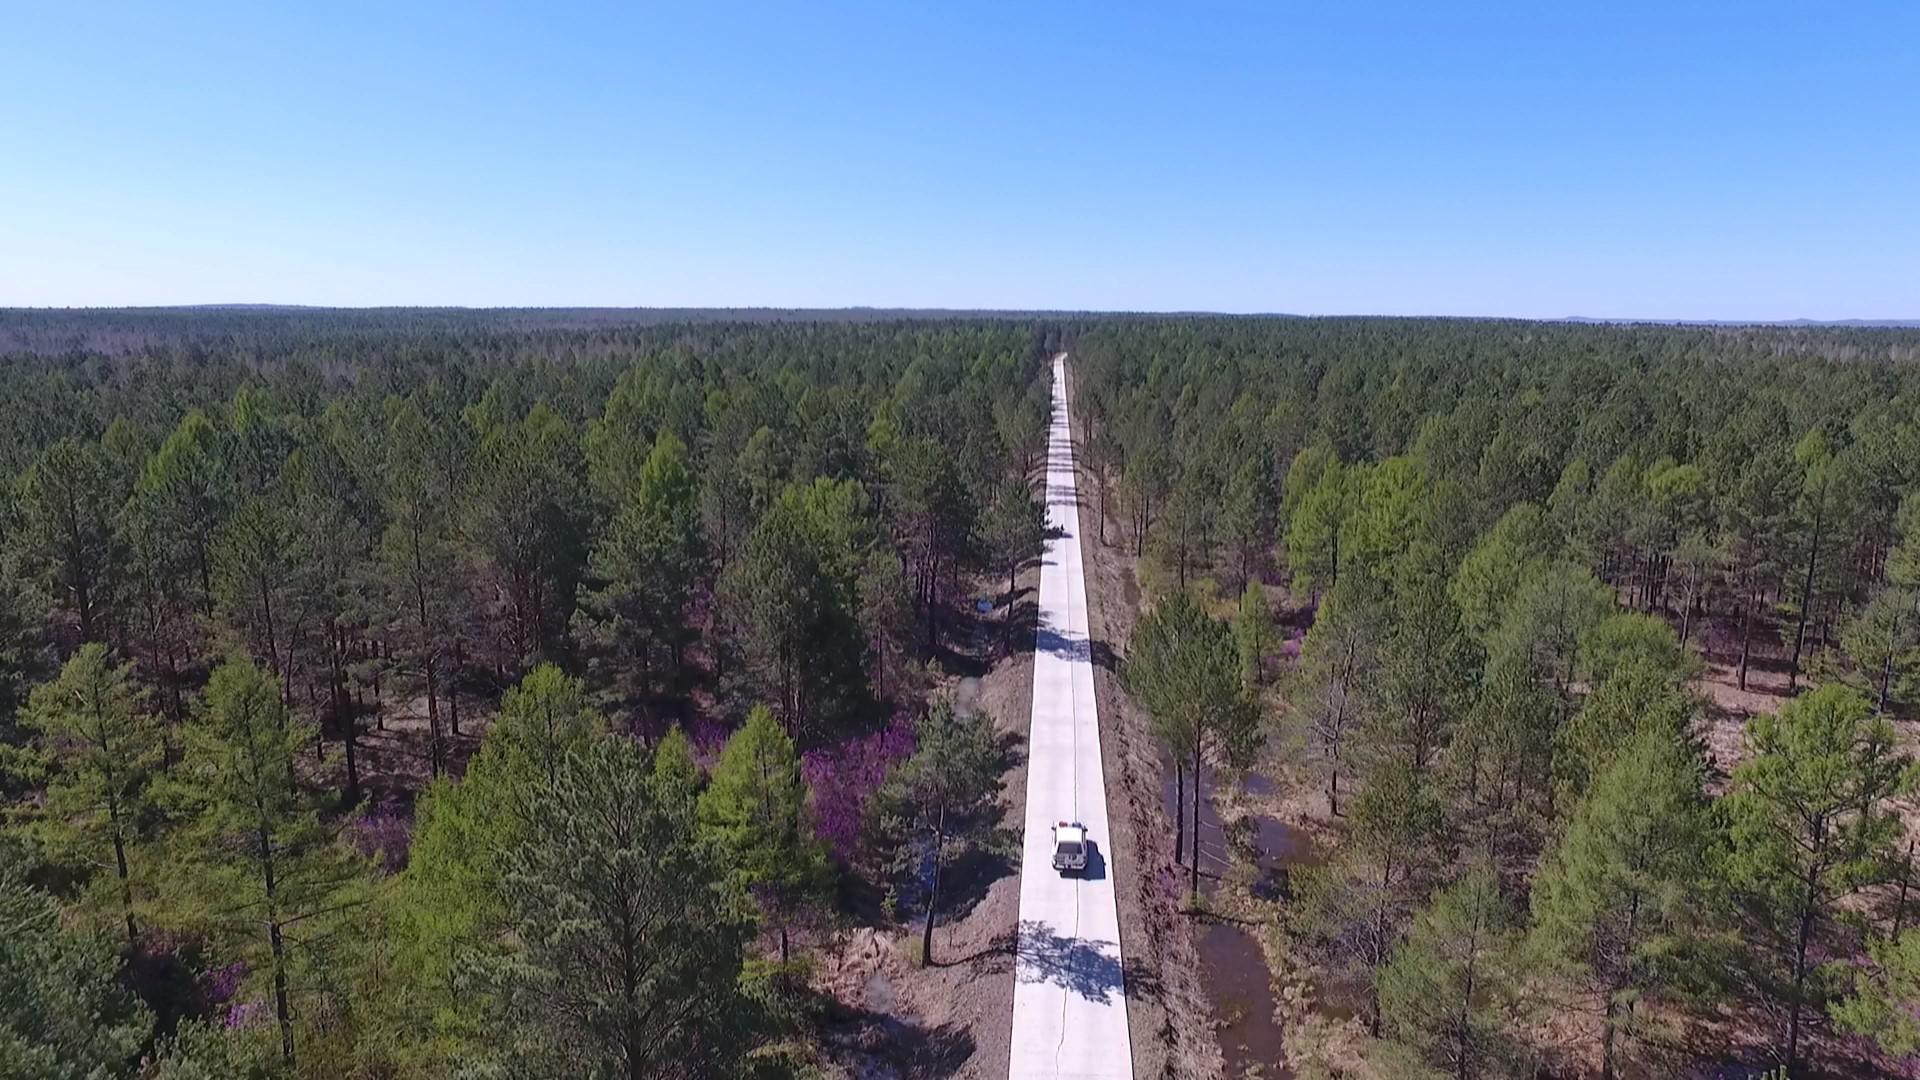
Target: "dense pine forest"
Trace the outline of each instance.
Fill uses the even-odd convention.
[[[1617,326],[1458,320],[858,315],[226,310],[0,314],[0,1015],[0,1077],[844,1077],[827,944],[853,927],[886,928],[920,965],[946,963],[934,932],[967,870],[993,855],[1009,747],[956,684],[1021,647],[1017,585],[1046,540],[1040,497],[1052,355],[1069,353],[1087,544],[1137,568],[1143,617],[1130,642],[1108,642],[1179,787],[1165,878],[1198,920],[1224,913],[1201,893],[1200,802],[1227,777],[1269,772],[1319,852],[1271,901],[1274,978],[1324,990],[1340,1025],[1293,1016],[1295,1075],[1362,1077],[1707,1076],[1777,1066],[1790,1076],[1895,1074],[1920,1044],[1920,936],[1910,898],[1920,656],[1920,332],[1869,328]],[[930,1053],[912,1075],[953,1075]]]
[[[1055,330],[1009,321],[686,322],[537,313],[228,311],[5,315],[0,334],[19,351],[0,362],[3,571],[0,575],[0,985],[0,1077],[807,1075],[824,1001],[808,987],[808,951],[842,910],[932,923],[941,873],[997,790],[999,749],[979,718],[938,693],[945,670],[997,641],[972,601],[977,577],[1001,581],[1041,543],[1040,506],[1025,481],[1042,451]]]
[[[1201,898],[1201,774],[1256,769],[1282,778],[1282,816],[1320,849],[1287,875],[1267,932],[1276,975],[1328,1003],[1292,1013],[1291,1058],[1300,1075],[1479,1077],[1566,1076],[1905,1075],[1920,1041],[1920,938],[1908,898],[1915,819],[1912,718],[1920,683],[1920,334],[1897,330],[1563,325],[1484,321],[1194,320],[1093,325],[1077,337],[1078,413],[1105,542],[1135,558],[1152,607],[1128,651],[1129,688],[1150,714],[1193,819],[1175,815],[1174,859],[1185,845],[1196,912],[1227,901]]]

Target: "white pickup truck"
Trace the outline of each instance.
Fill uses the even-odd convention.
[[[1053,828],[1054,844],[1053,865],[1055,869],[1064,872],[1085,871],[1088,860],[1088,843],[1084,826],[1077,822],[1060,821]]]

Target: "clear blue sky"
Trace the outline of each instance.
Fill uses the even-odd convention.
[[[1920,318],[1920,3],[1354,3],[830,2],[748,5],[689,0],[674,5],[13,3],[0,26],[0,306],[188,303],[919,306],[1716,318]]]

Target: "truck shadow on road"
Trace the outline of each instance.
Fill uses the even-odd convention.
[[[1124,973],[1119,958],[1102,949],[1118,950],[1116,943],[1091,941],[1061,937],[1046,926],[1033,920],[1022,920],[1019,925],[1016,979],[1023,982],[1052,983],[1095,1003],[1110,1003],[1123,995]]]

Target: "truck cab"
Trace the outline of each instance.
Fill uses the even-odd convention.
[[[1088,843],[1084,826],[1077,822],[1060,821],[1053,828],[1054,848],[1053,865],[1056,870],[1068,873],[1086,870],[1088,858]]]

